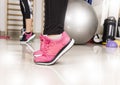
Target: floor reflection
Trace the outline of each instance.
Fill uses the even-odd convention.
[[[86,45],[76,45],[64,55],[61,58],[55,65],[49,66],[36,65],[33,60],[33,52],[39,48],[40,43],[36,39],[34,43],[29,43],[22,45],[20,45],[19,41],[0,40],[0,44],[1,49],[0,54],[0,85],[120,85],[120,48],[108,48],[102,45],[90,45],[92,44]]]

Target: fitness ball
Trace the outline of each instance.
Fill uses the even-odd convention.
[[[98,24],[98,20],[95,12],[92,6],[85,1],[79,0],[69,0],[68,5],[66,12],[65,19],[65,23],[64,28],[67,33],[68,33],[71,38],[75,39],[75,44],[84,44],[90,40],[94,35],[97,29]]]

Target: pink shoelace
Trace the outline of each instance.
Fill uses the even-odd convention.
[[[40,47],[41,45],[40,50],[45,54],[46,54],[49,47],[50,40],[46,40],[44,36],[40,36],[41,43]]]

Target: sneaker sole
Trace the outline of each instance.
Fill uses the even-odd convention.
[[[62,49],[57,55],[53,61],[49,62],[42,63],[40,62],[35,62],[36,64],[41,65],[46,65],[46,66],[55,64],[58,59],[69,50],[70,50],[70,49],[74,44],[75,40],[74,39],[70,39],[72,40],[63,48]]]
[[[33,35],[26,41],[27,43],[31,41],[31,40],[35,38],[35,34]]]

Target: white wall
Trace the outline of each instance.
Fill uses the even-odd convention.
[[[104,18],[107,18],[109,16],[113,16],[117,19],[115,20],[118,20],[118,18],[120,15],[119,14],[120,4],[120,0],[103,0],[102,11],[103,9],[102,14],[102,18],[103,16],[102,20],[104,20]]]
[[[40,33],[42,31],[43,27],[42,24],[43,26],[43,3],[42,5],[43,0],[35,0],[34,3],[35,1],[34,8],[34,30],[36,33]]]
[[[101,33],[102,29],[101,23],[102,13],[102,8],[103,0],[93,0],[93,1],[92,5],[96,13],[98,20],[98,28],[96,33]]]
[[[116,19],[117,21],[119,16],[120,18],[120,0],[93,0],[93,6],[95,10],[98,17],[99,24],[98,27],[97,33],[102,33],[103,29],[103,24],[105,19],[109,16],[114,16]]]
[[[120,9],[119,10],[120,6],[120,0],[93,0],[93,6],[96,12],[99,22],[98,30],[97,31],[98,33],[102,31],[102,27],[104,19],[108,17],[106,16],[112,16],[112,15],[116,17],[117,20],[118,16],[120,16],[118,13],[120,13],[119,11]],[[35,3],[34,8],[34,31],[38,33],[41,32],[42,27],[43,29],[42,23],[43,25],[43,19],[42,21],[43,17],[43,13],[42,8],[43,10],[43,6],[42,4],[43,0],[34,0]],[[6,3],[7,0],[0,0],[0,31],[5,31],[6,27],[6,5],[7,1]],[[113,3],[114,1],[114,5]],[[119,5],[118,3],[119,1]]]
[[[42,0],[34,0],[35,3],[34,8],[34,18],[33,16],[34,20],[34,24],[33,22],[34,26],[35,27],[33,27],[35,32],[38,33],[42,32],[41,31],[42,25]],[[7,7],[6,4],[7,6],[7,0],[0,0],[0,31],[6,31],[6,27],[7,29],[6,24],[7,20],[6,22],[7,16],[7,9],[6,11]],[[16,0],[10,0],[13,1],[18,1]]]
[[[100,18],[98,18],[100,22],[99,22],[98,32],[102,32],[103,31],[103,23],[104,23],[104,21],[107,17],[109,17],[109,16],[114,16],[116,18],[117,21],[119,16],[120,17],[120,0],[102,0],[102,2],[99,4],[99,7],[96,9],[96,12],[97,14]],[[100,1],[98,1],[99,3]],[[97,1],[97,0],[96,0]],[[99,12],[100,11],[100,12]],[[101,16],[101,17],[100,16]]]
[[[0,0],[0,31],[5,31],[6,29],[6,5],[7,1],[6,3],[7,0]]]

